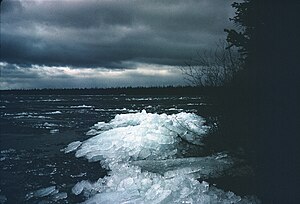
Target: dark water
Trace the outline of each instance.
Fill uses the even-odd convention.
[[[98,95],[2,95],[0,104],[1,126],[0,149],[0,174],[1,178],[0,187],[0,203],[77,203],[84,199],[73,195],[71,191],[72,187],[78,182],[82,180],[87,180],[94,181],[107,174],[106,170],[102,169],[99,163],[90,163],[83,159],[79,159],[70,154],[64,154],[61,150],[67,145],[72,142],[78,140],[82,141],[88,138],[85,134],[92,125],[100,121],[108,122],[117,114],[138,112],[144,109],[148,112],[157,113],[165,113],[169,114],[181,112],[193,112],[208,118],[215,118],[209,100],[205,97],[153,96]],[[56,200],[49,196],[39,196],[31,197],[32,193],[39,189],[54,186],[60,193],[67,193],[67,198],[63,194]]]

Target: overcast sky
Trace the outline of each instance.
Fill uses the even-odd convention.
[[[55,88],[88,87],[141,86],[172,85],[186,84],[178,68],[197,52],[213,48],[218,40],[227,38],[223,29],[232,26],[229,20],[235,13],[231,7],[232,1],[216,0],[4,0],[1,4],[1,89],[22,88]]]

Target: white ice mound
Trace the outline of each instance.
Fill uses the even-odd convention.
[[[108,123],[100,122],[94,125],[91,131],[87,133],[88,135],[97,134],[97,135],[83,142],[76,152],[76,157],[85,157],[91,161],[106,160],[106,163],[134,160],[149,159],[161,159],[174,158],[178,150],[178,145],[180,142],[196,145],[200,145],[202,139],[209,127],[204,125],[204,120],[203,118],[192,113],[182,113],[170,115],[146,113],[146,111],[142,111],[141,113],[129,114],[122,114],[118,115]],[[75,150],[78,143],[75,145],[65,150],[70,153],[70,149]]]
[[[251,203],[251,202],[238,196],[231,192],[225,192],[210,185],[206,182],[201,182],[201,183],[193,178],[186,175],[178,175],[172,178],[167,178],[158,174],[145,171],[141,171],[140,167],[132,166],[125,164],[116,164],[112,166],[112,170],[108,176],[101,178],[96,183],[91,183],[87,181],[82,181],[76,184],[72,189],[73,193],[77,195],[83,193],[88,199],[83,203],[87,204],[122,203],[150,204],[159,203],[165,204],[174,203],[214,204]]]
[[[76,195],[83,194],[86,198],[85,204],[105,204],[109,203],[124,204],[151,204],[158,203],[162,204],[175,203],[215,204],[234,203],[256,203],[243,198],[231,192],[225,192],[212,186],[205,182],[200,183],[196,178],[204,178],[217,176],[221,172],[231,167],[234,161],[225,154],[198,158],[178,158],[178,152],[200,144],[202,139],[207,132],[209,127],[204,124],[205,122],[203,118],[191,113],[182,113],[170,115],[162,114],[153,114],[142,111],[141,113],[129,114],[122,114],[118,115],[108,123],[102,122],[97,123],[86,135],[97,135],[83,142],[75,141],[63,150],[67,153],[72,151],[76,151],[76,157],[85,157],[91,161],[101,161],[101,165],[110,169],[108,175],[94,183],[84,180],[79,182],[73,187],[72,192]]]

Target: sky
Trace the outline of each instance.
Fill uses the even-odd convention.
[[[1,5],[1,58],[0,62],[1,72],[0,84],[2,89],[59,88],[117,87],[132,86],[151,86],[182,85],[187,84],[179,68],[181,66],[198,52],[213,49],[218,41],[227,37],[223,29],[233,27],[229,18],[234,16],[234,11],[231,7],[232,1],[216,0],[2,0]]]

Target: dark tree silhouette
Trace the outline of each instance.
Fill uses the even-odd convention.
[[[244,0],[243,2],[235,3],[232,6],[237,10],[232,20],[236,25],[238,29],[225,30],[228,34],[227,39],[230,44],[239,48],[240,53],[243,55],[244,65],[244,69],[234,85],[235,89],[231,95],[233,101],[237,101],[235,108],[235,112],[231,107],[228,112],[232,111],[231,116],[238,118],[231,121],[234,126],[240,126],[247,123],[239,132],[240,135],[247,135],[244,140],[250,139],[250,145],[247,147],[254,150],[253,160],[256,167],[257,179],[257,189],[259,190],[263,203],[295,203],[299,202],[299,193],[296,193],[296,189],[299,189],[299,173],[300,167],[299,162],[294,155],[299,155],[299,150],[298,145],[300,140],[298,132],[299,124],[298,118],[295,113],[299,111],[299,106],[297,101],[299,100],[299,67],[299,13],[300,5],[299,1],[292,1],[282,2],[263,0]]]
[[[225,31],[228,35],[227,36],[227,40],[230,44],[230,46],[235,46],[239,48],[239,51],[244,58],[246,58],[249,54],[249,53],[253,51],[253,46],[252,41],[255,36],[255,32],[257,27],[259,23],[262,23],[257,16],[257,12],[258,12],[255,5],[255,2],[251,0],[247,0],[238,3],[236,2],[232,3],[232,7],[236,9],[235,16],[229,20],[233,21],[237,28],[235,29],[225,29]]]

